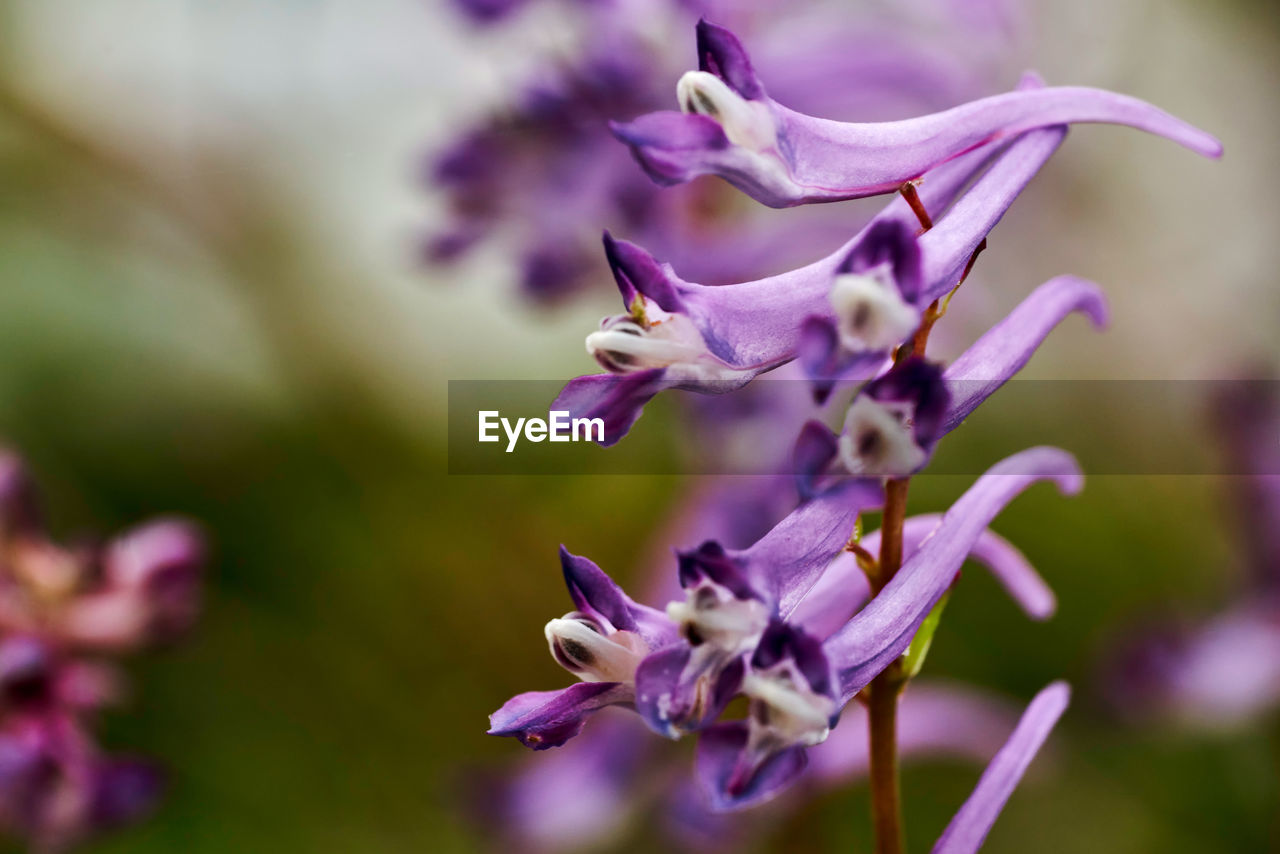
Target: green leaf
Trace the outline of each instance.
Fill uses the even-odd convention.
[[[937,603],[925,619],[903,657],[903,667],[905,678],[913,678],[921,671],[930,648],[935,633],[939,625],[942,613],[949,599],[949,591]]]

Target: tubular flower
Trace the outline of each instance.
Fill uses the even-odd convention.
[[[956,285],[980,243],[1061,142],[1064,130],[1049,129],[1030,134],[1007,147],[958,202],[955,198],[990,159],[984,153],[969,154],[939,169],[920,189],[920,200],[928,209],[949,210],[935,228],[915,238],[915,216],[905,199],[895,199],[850,241],[826,258],[788,273],[734,285],[706,286],[686,282],[638,246],[605,236],[605,251],[628,313],[607,318],[586,343],[588,352],[610,373],[571,379],[554,403],[577,417],[603,418],[606,424],[604,445],[612,445],[628,431],[649,399],[667,387],[715,394],[736,390],[758,376],[798,357],[823,399],[838,377],[869,378],[886,365],[891,350],[914,332],[923,308]]]
[[[698,774],[706,795],[718,809],[736,809],[774,797],[805,768],[804,749],[820,742],[816,710],[823,705],[813,698],[826,695],[835,699],[831,714],[840,709],[906,650],[925,619],[952,584],[965,559],[985,535],[988,524],[1011,499],[1036,480],[1053,480],[1065,494],[1077,492],[1083,482],[1074,460],[1067,453],[1051,448],[1035,448],[1010,457],[990,469],[951,507],[884,589],[837,631],[820,641],[798,628],[790,635],[798,665],[809,681],[793,684],[791,692],[762,692],[752,701],[771,707],[762,714],[754,712],[748,724],[729,724],[707,730],[699,746]],[[796,727],[793,719],[801,708],[808,709],[809,728]],[[820,673],[834,673],[829,693]],[[749,682],[756,662],[754,658],[743,685]]]
[[[1222,145],[1212,136],[1140,100],[1102,90],[1080,87],[1057,87],[1001,94],[910,120],[879,123],[846,123],[812,117],[786,108],[768,96],[739,40],[728,30],[701,20],[697,28],[698,71],[686,72],[677,85],[680,112],[653,112],[611,127],[654,181],[669,186],[706,174],[718,175],[762,203],[775,208],[889,193],[952,158],[989,143],[1038,128],[1077,123],[1108,123],[1125,125],[1166,137],[1203,156],[1220,157]]]
[[[634,703],[636,668],[648,653],[675,641],[675,627],[660,611],[635,603],[592,561],[572,554],[562,546],[560,552],[563,573],[575,610],[548,623],[544,630],[553,658],[583,682],[559,691],[528,692],[515,696],[490,716],[492,735],[513,736],[535,751],[559,746],[580,732],[587,717],[605,706]]]

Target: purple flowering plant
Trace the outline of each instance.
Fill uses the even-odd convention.
[[[104,543],[59,544],[48,536],[28,471],[16,454],[0,451],[0,832],[23,840],[35,851],[62,851],[98,832],[137,820],[148,813],[163,790],[162,770],[148,759],[104,753],[92,733],[100,711],[123,700],[126,687],[115,658],[174,641],[191,627],[198,615],[205,548],[202,534],[185,519],[163,518],[144,523]]]
[[[877,853],[905,850],[898,780],[899,756],[943,747],[946,737],[920,735],[966,718],[963,702],[937,694],[929,715],[916,715],[916,681],[965,560],[984,564],[1032,619],[1046,619],[1056,607],[1052,591],[1019,549],[989,530],[997,515],[1023,491],[1043,480],[1069,496],[1082,488],[1082,474],[1070,453],[1046,446],[1020,451],[989,468],[945,513],[911,515],[907,506],[912,476],[926,468],[937,444],[1024,366],[1053,328],[1075,312],[1104,327],[1107,307],[1098,285],[1062,275],[1040,285],[947,366],[929,357],[929,339],[998,223],[1077,122],[1109,122],[1147,130],[1212,158],[1222,153],[1213,137],[1142,101],[1100,90],[1048,86],[1031,74],[1015,90],[914,119],[883,123],[840,123],[799,113],[770,98],[736,35],[703,19],[695,30],[699,69],[679,78],[676,112],[647,114],[611,126],[651,179],[664,186],[715,174],[765,205],[785,207],[897,192],[897,196],[835,251],[790,272],[729,284],[694,283],[638,245],[605,234],[605,255],[624,306],[587,337],[586,348],[605,372],[569,381],[554,406],[605,421],[604,446],[621,441],[652,397],[669,389],[741,396],[766,372],[788,372],[807,385],[804,405],[754,415],[789,440],[789,459],[769,461],[776,475],[755,477],[774,503],[752,527],[702,519],[724,496],[708,490],[649,596],[633,599],[589,558],[559,549],[570,609],[544,626],[551,657],[579,681],[564,688],[518,693],[490,716],[490,734],[513,737],[534,751],[562,750],[542,777],[532,762],[526,780],[590,781],[590,818],[559,816],[533,783],[512,784],[511,810],[553,840],[558,828],[595,833],[627,808],[628,775],[647,761],[636,741],[642,727],[666,739],[696,738],[692,785],[672,814],[685,831],[724,836],[729,813],[784,801],[822,781],[867,774]],[[1069,703],[1069,686],[1055,681],[1035,696],[992,757],[975,788],[933,847],[940,852],[977,852],[1018,782]],[[863,531],[864,516],[879,514],[879,530]],[[484,4],[486,18],[513,4]]]

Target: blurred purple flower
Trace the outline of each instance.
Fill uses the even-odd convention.
[[[33,485],[20,459],[4,452],[0,456],[0,829],[26,838],[37,850],[61,850],[97,832],[141,818],[154,804],[162,788],[159,772],[148,762],[102,756],[88,732],[89,713],[120,697],[122,679],[106,657],[171,640],[190,627],[197,615],[204,550],[202,535],[188,522],[169,518],[144,524],[98,548],[60,546],[44,530]]]
[[[1237,534],[1249,576],[1226,609],[1202,622],[1147,619],[1113,644],[1103,674],[1104,688],[1120,713],[1137,721],[1159,718],[1200,729],[1214,730],[1238,727],[1280,707],[1280,473],[1280,396],[1275,382],[1228,382],[1212,402],[1213,424],[1222,442],[1229,480]]]

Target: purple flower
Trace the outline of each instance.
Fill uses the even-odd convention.
[[[696,549],[679,554],[679,575],[686,599],[668,604],[666,613],[678,626],[683,642],[648,657],[636,671],[636,708],[655,731],[673,737],[701,728],[716,717],[740,686],[744,657],[758,652],[772,620],[787,618],[846,543],[861,512],[878,508],[883,500],[880,484],[869,480],[851,480],[803,504],[751,547],[741,550],[727,550],[716,541],[707,541]]]
[[[945,513],[932,533],[906,561],[887,586],[849,621],[823,641],[792,627],[783,646],[791,664],[790,689],[784,690],[777,681],[752,694],[748,689],[758,661],[744,678],[744,691],[752,696],[753,711],[745,723],[722,724],[706,731],[699,745],[698,773],[706,794],[717,809],[738,809],[776,796],[805,766],[805,747],[821,742],[827,736],[820,720],[835,713],[905,651],[928,614],[951,586],[959,569],[996,514],[1021,491],[1039,479],[1053,480],[1065,494],[1078,491],[1082,479],[1074,460],[1062,450],[1037,447],[1010,457],[990,469]]]
[[[112,758],[101,755],[75,718],[54,712],[40,715],[8,715],[0,728],[0,828],[25,839],[37,850],[64,850],[94,833],[138,820],[151,810],[162,791],[162,776],[153,765],[139,760]]]
[[[553,657],[566,669],[585,681],[559,691],[528,692],[515,696],[490,716],[490,735],[513,736],[532,749],[541,750],[561,745],[580,732],[587,717],[605,706],[633,704],[635,697],[635,674],[637,666],[650,652],[675,642],[675,627],[660,611],[635,603],[597,565],[585,558],[571,554],[562,545],[560,554],[563,573],[575,610],[546,624],[545,633]]]
[[[915,331],[923,308],[956,285],[981,241],[1060,143],[1064,131],[1050,128],[1012,143],[958,202],[951,204],[966,184],[989,160],[985,153],[970,154],[937,170],[921,188],[921,202],[935,210],[950,209],[936,227],[916,240],[914,215],[904,199],[895,199],[865,228],[829,257],[789,273],[734,285],[707,286],[686,282],[639,247],[605,236],[605,246],[627,313],[607,318],[587,339],[587,349],[610,374],[576,378],[568,383],[554,404],[578,417],[599,417],[605,421],[605,446],[623,437],[650,398],[668,387],[716,394],[731,391],[798,356],[824,398],[837,377],[870,378],[886,364],[891,349]]]
[[[717,174],[762,203],[775,207],[854,198],[894,191],[954,157],[991,142],[1037,128],[1083,122],[1124,124],[1166,137],[1200,154],[1217,158],[1222,145],[1211,136],[1136,98],[1084,87],[1060,87],[1008,93],[981,99],[943,112],[903,121],[879,123],[845,123],[811,117],[788,109],[767,96],[744,48],[730,31],[702,20],[697,27],[698,71],[685,73],[676,89],[681,112],[655,112],[612,126],[615,134],[628,145],[651,178],[663,185],[681,183],[703,174]]]
[[[1274,381],[1230,383],[1211,400],[1212,416],[1228,468],[1235,476],[1228,478],[1240,547],[1250,574],[1227,607],[1203,621],[1147,618],[1109,646],[1108,660],[1103,674],[1104,688],[1120,713],[1137,721],[1162,719],[1200,730],[1227,730],[1245,725],[1280,706],[1280,564],[1280,474],[1280,450],[1275,439],[1280,429],[1280,396]]]
[[[199,609],[199,584],[204,555],[203,538],[191,523],[167,518],[144,524],[98,548],[65,547],[52,541],[44,530],[33,485],[18,457],[0,452],[0,828],[24,838],[38,850],[61,850],[95,832],[139,819],[153,806],[161,790],[160,772],[148,762],[102,756],[86,729],[90,714],[121,695],[121,677],[105,656],[172,639],[190,627]]]
[[[790,620],[815,636],[824,640],[848,622],[871,598],[870,585],[854,554],[846,551],[837,556],[791,613]],[[1047,620],[1056,611],[1056,599],[1053,592],[1021,552],[1012,543],[988,529],[975,540],[968,557],[984,566],[1031,619]],[[936,531],[942,518],[942,514],[925,514],[905,519],[903,535],[903,557],[909,560],[924,541]],[[872,555],[879,552],[881,531],[866,533],[859,544]]]
[[[608,705],[634,705],[654,730],[673,737],[713,719],[737,690],[743,657],[754,650],[772,615],[788,613],[844,545],[860,512],[877,507],[882,499],[878,483],[853,479],[801,505],[753,545],[743,550],[728,550],[713,540],[678,555],[679,577],[686,599],[669,604],[665,613],[632,601],[595,563],[561,549],[561,562],[575,610],[547,624],[545,632],[554,659],[585,682],[563,690],[518,694],[491,716],[490,734],[517,737],[527,746],[538,750],[558,746],[579,733],[587,717]]]
[[[920,470],[926,464],[937,441],[952,430],[1024,366],[1049,332],[1072,312],[1084,312],[1099,328],[1107,323],[1106,301],[1095,283],[1064,275],[1041,285],[945,370],[911,356],[859,390],[846,414],[843,428],[838,437],[817,421],[807,426],[807,441],[813,450],[803,468],[810,474],[834,467],[858,475],[906,476]]]

